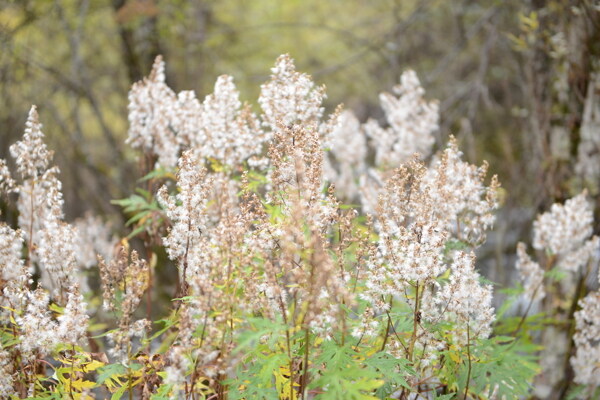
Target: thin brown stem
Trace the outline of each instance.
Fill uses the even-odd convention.
[[[412,362],[413,358],[414,347],[416,343],[419,317],[420,308],[419,299],[420,301],[419,294],[420,296],[419,290],[420,286],[418,280],[416,283],[415,301],[415,305],[413,317],[413,329],[407,355],[408,360]]]
[[[71,363],[71,369],[69,391],[70,396],[72,400],[75,400],[72,389],[73,389],[73,380],[75,379],[74,368],[75,357],[74,356],[75,352],[75,348],[73,344],[72,346]]]
[[[153,270],[152,261],[152,252],[147,246],[147,259],[149,263],[148,268],[148,285],[146,293],[146,312],[148,320],[152,322],[152,295],[153,279],[152,268]]]
[[[391,315],[386,310],[387,318],[387,324],[384,338],[380,351],[384,350],[389,336],[390,328],[391,328],[393,324],[392,325]],[[390,310],[392,309],[393,299],[394,298],[390,298],[389,306]]]
[[[518,325],[515,330],[512,334],[512,336],[516,336],[518,332],[519,332],[525,321],[532,306],[535,299],[535,297],[539,289],[542,285],[542,283],[540,283],[536,288],[533,293],[526,309],[523,315],[520,320]]]
[[[563,362],[563,369],[565,377],[556,391],[560,393],[560,398],[563,398],[566,394],[573,380],[573,371],[569,369],[570,367],[570,359],[572,350],[574,346],[573,337],[575,333],[576,327],[574,315],[576,311],[580,299],[584,297],[586,289],[585,282],[590,272],[590,264],[588,261],[587,265],[586,272],[579,278],[575,292],[575,296],[572,301],[567,320],[568,324],[567,329],[569,339]]]
[[[405,345],[402,341],[393,324],[391,324],[391,328],[398,341],[403,348],[404,348],[405,352],[408,352],[408,350]],[[385,313],[387,314],[389,319],[391,320],[391,317],[388,311]]]
[[[286,310],[281,294],[279,297],[279,303],[282,314],[286,328],[285,334],[286,338],[287,352],[289,360],[290,384],[290,399],[293,399],[293,360],[291,354],[291,342],[290,338],[288,322]]]
[[[309,341],[310,337],[309,336],[309,330],[306,326],[305,333],[305,347],[303,375],[301,383],[301,387],[302,399],[304,399],[304,396],[308,382],[309,374],[308,376],[309,356],[310,345]],[[293,386],[293,380],[289,383]]]
[[[29,227],[28,248],[26,266],[27,266],[27,270],[31,270],[32,255],[33,239],[33,229],[35,214],[34,200],[35,198],[34,192],[35,186],[35,179],[32,180],[31,190],[29,194],[30,198],[30,214],[31,218]]]
[[[520,330],[526,319],[531,307],[532,307],[534,301],[537,293],[544,283],[543,279],[536,287],[533,292],[531,298],[525,311],[517,327],[511,336],[515,336]],[[556,256],[552,256],[547,262],[545,267],[545,271],[549,271],[553,265],[556,260]]]

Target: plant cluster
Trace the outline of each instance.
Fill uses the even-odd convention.
[[[485,241],[500,202],[498,178],[487,178],[488,165],[476,166],[465,162],[454,138],[436,154],[432,154],[439,117],[437,103],[427,101],[415,72],[407,71],[393,92],[380,96],[387,126],[371,120],[362,125],[352,113],[340,108],[327,117],[322,104],[326,94],[308,75],[296,71],[290,56],[278,57],[269,81],[261,86],[259,115],[240,100],[231,76],[218,77],[214,92],[201,101],[190,90],[176,93],[167,85],[163,60],[157,58],[150,76],[132,87],[129,97],[129,131],[127,143],[142,152],[146,187],[130,198],[117,201],[130,217],[131,234],[124,240],[113,239],[108,228],[91,215],[70,225],[63,220],[61,186],[33,106],[23,139],[11,147],[17,175],[0,159],[0,190],[18,205],[18,227],[0,224],[0,322],[0,394],[6,398],[42,398],[239,399],[496,399],[526,397],[537,372],[537,316],[507,317],[505,306],[497,312],[492,305],[493,287],[476,269],[476,251]],[[542,215],[535,223],[533,245],[546,263],[545,270],[527,255],[525,245],[519,245],[517,266],[524,279],[524,295],[539,303],[546,298],[545,279],[559,291],[558,271],[593,271],[599,244],[591,229],[592,212],[582,194]],[[598,292],[592,292],[575,308],[573,365],[580,394],[590,395],[600,384],[598,368]],[[162,319],[140,318],[144,295],[152,301],[156,268],[173,268],[178,277],[170,311]]]

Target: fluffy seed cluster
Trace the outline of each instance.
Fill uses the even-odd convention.
[[[460,239],[463,231],[454,229],[456,223],[464,218],[487,218],[496,204],[491,193],[497,188],[494,178],[490,187],[483,186],[483,173],[474,166],[462,165],[459,157],[450,157],[456,154],[455,144],[451,143],[439,162],[433,162],[429,169],[416,158],[397,170],[387,183],[378,206],[378,219],[375,225],[378,231],[379,239],[367,264],[366,291],[361,294],[362,298],[370,302],[376,314],[388,311],[393,302],[402,301],[414,312],[413,320],[422,319],[434,325],[442,321],[451,322],[454,326],[452,337],[457,344],[468,345],[476,338],[488,338],[495,316],[492,302],[492,287],[479,283],[479,275],[475,269],[475,257],[473,253],[449,252],[447,247],[451,240]],[[420,353],[421,366],[425,368],[436,361],[435,353],[431,349],[441,349],[445,344],[436,334],[419,323],[414,324],[415,333],[410,345],[403,343],[401,339],[390,335],[389,346],[391,352],[397,356],[410,358]],[[372,316],[365,315],[360,328],[354,334],[366,334],[374,328]],[[466,183],[470,180],[476,181],[462,191],[455,188],[460,182]],[[450,163],[458,163],[462,168],[451,168]],[[451,176],[453,170],[464,175]],[[471,207],[475,210],[471,215],[466,211]],[[444,275],[448,275],[448,281],[439,279]]]
[[[275,172],[270,176],[273,189],[271,203],[281,208],[282,217],[274,227],[263,226],[260,228],[270,230],[279,250],[271,251],[267,256],[272,270],[266,271],[265,282],[265,291],[273,293],[279,293],[282,298],[296,298],[308,305],[302,321],[317,331],[327,333],[331,328],[339,313],[337,305],[345,301],[345,305],[352,303],[345,288],[344,265],[339,265],[341,274],[335,272],[335,263],[330,254],[333,249],[327,235],[346,218],[339,208],[339,204],[332,193],[324,193],[323,162],[324,157],[319,133],[312,129],[295,126],[276,133],[274,142],[268,152]],[[276,276],[282,274],[283,279],[288,282],[290,287],[278,288]],[[349,243],[340,243],[341,247]]]
[[[497,180],[494,176],[489,187],[484,185],[486,166],[478,168],[462,161],[455,143],[453,139],[437,161],[428,168],[416,158],[396,171],[388,181],[385,189],[381,196],[377,211],[378,219],[377,226],[380,237],[378,244],[378,262],[370,265],[372,275],[367,282],[372,292],[371,300],[403,291],[408,282],[429,283],[449,268],[444,260],[446,244],[451,237],[474,246],[485,240],[484,231],[495,221],[492,212],[498,206],[495,195],[498,185]]]
[[[261,152],[264,139],[264,134],[260,128],[260,124],[257,117],[251,110],[249,105],[242,105],[239,99],[239,93],[234,84],[232,77],[224,75],[218,78],[215,84],[214,93],[206,97],[198,112],[194,113],[193,106],[190,110],[198,119],[197,124],[191,128],[196,130],[188,133],[190,146],[200,157],[215,159],[224,166],[231,168],[241,166],[243,162]],[[182,122],[187,120],[182,118]]]
[[[0,193],[8,193],[12,191],[16,184],[12,177],[9,169],[7,165],[5,160],[0,159]]]
[[[14,394],[13,377],[14,372],[14,368],[11,357],[9,352],[4,350],[0,350],[0,395],[6,398],[9,398],[9,396]]]
[[[1,316],[13,326],[8,330],[19,336],[19,343],[2,351],[0,367],[6,374],[0,380],[0,393],[15,393],[19,373],[24,374],[32,389],[35,378],[35,364],[53,352],[58,344],[80,346],[86,337],[88,320],[87,307],[79,287],[86,288],[88,284],[80,273],[81,268],[91,266],[90,258],[100,246],[78,246],[84,241],[91,240],[97,245],[101,243],[100,237],[86,238],[74,227],[63,220],[63,199],[58,167],[52,166],[52,152],[47,148],[35,105],[30,109],[23,138],[10,147],[10,153],[14,157],[18,179],[13,178],[5,161],[0,159],[0,189],[3,195],[10,193],[18,194],[17,205],[19,230],[0,222],[0,294]],[[18,372],[3,361],[7,359],[19,360],[23,367]],[[33,288],[33,273],[39,275],[38,288]],[[102,235],[108,236],[105,230]]]
[[[345,110],[340,115],[338,123],[329,135],[328,139],[331,157],[326,157],[324,165],[325,177],[331,182],[335,184],[336,191],[342,198],[350,200],[358,199],[360,195],[359,186],[360,177],[364,174],[367,168],[366,160],[368,151],[366,134],[362,131],[360,122],[352,112]]]
[[[519,243],[517,247],[517,258],[516,267],[525,290],[525,296],[532,300],[542,300],[546,295],[544,284],[544,273],[555,267],[574,274],[579,272],[582,267],[593,261],[598,261],[598,253],[600,249],[600,239],[596,236],[592,236],[593,212],[590,204],[586,198],[587,192],[585,191],[580,194],[568,200],[563,204],[556,203],[552,205],[551,210],[538,216],[533,225],[533,247],[541,253],[541,263],[533,260],[527,253],[527,246],[523,243]]]
[[[530,256],[527,253],[525,243],[519,242],[517,248],[517,257],[516,268],[521,278],[526,296],[535,300],[542,300],[545,296],[545,292],[543,284],[544,272],[538,263],[532,260]]]
[[[129,143],[132,147],[150,151],[157,156],[159,165],[170,167],[176,166],[179,149],[179,144],[175,136],[174,129],[177,124],[177,96],[166,84],[165,65],[160,55],[155,61],[150,76],[142,81],[134,84],[129,93],[128,115],[130,126],[126,143]]]
[[[206,232],[210,222],[207,209],[209,198],[213,188],[213,178],[207,176],[207,171],[194,156],[193,152],[189,151],[183,154],[179,161],[179,170],[177,176],[177,180],[180,191],[175,197],[169,196],[167,187],[163,186],[158,193],[158,197],[165,208],[172,225],[169,234],[164,240],[170,259],[178,261],[182,282],[188,280],[189,276],[200,273],[204,266],[202,261],[203,253],[198,250],[200,242],[204,240],[202,232]]]
[[[132,86],[129,97],[129,113],[130,127],[127,143],[156,157],[158,164],[167,167],[175,167],[182,152],[189,149],[194,152],[196,158],[211,162],[215,161],[229,169],[239,169],[244,162],[262,169],[268,166],[270,160],[262,156],[264,149],[282,127],[291,127],[296,124],[317,129],[321,139],[321,146],[330,148],[330,155],[324,162],[325,173],[329,181],[335,184],[339,194],[350,200],[360,198],[366,211],[374,211],[378,193],[387,175],[382,173],[405,163],[416,152],[425,157],[429,155],[434,141],[433,133],[438,129],[439,113],[437,103],[424,101],[424,92],[415,73],[409,70],[402,75],[400,84],[394,88],[394,94],[382,93],[380,99],[389,127],[383,129],[375,120],[361,125],[353,114],[347,110],[323,123],[324,88],[316,86],[309,75],[296,71],[293,61],[288,55],[282,55],[276,61],[270,80],[262,85],[258,102],[263,112],[258,118],[247,105],[242,105],[231,76],[222,76],[217,79],[214,92],[201,103],[193,92],[184,91],[177,94],[167,86],[165,78],[165,63],[157,57],[150,76]],[[376,154],[375,167],[380,169],[367,168],[368,144]]]
[[[135,250],[129,254],[128,244],[122,244],[115,259],[107,263],[99,255],[99,268],[104,300],[103,305],[105,310],[115,312],[119,314],[118,328],[107,335],[113,345],[109,351],[111,355],[123,361],[127,360],[132,355],[132,339],[136,337],[142,337],[149,328],[150,322],[144,319],[133,321],[133,315],[140,303],[149,284],[148,265],[146,261],[140,258]]]
[[[44,136],[42,132],[36,107],[32,106],[26,124],[26,128],[22,140],[14,144],[10,148],[11,156],[15,158],[17,170],[23,179],[40,177],[48,168],[53,155],[51,151],[48,150],[46,145],[43,140]]]
[[[325,96],[324,88],[315,86],[309,75],[296,72],[293,60],[287,55],[282,55],[276,62],[270,81],[261,86],[261,93],[258,100],[263,112],[260,119],[253,113],[249,105],[242,105],[232,77],[224,75],[218,78],[213,93],[207,96],[201,104],[193,91],[183,91],[177,94],[166,84],[165,65],[161,57],[157,57],[150,75],[140,82],[134,84],[129,94],[129,117],[130,127],[127,141],[130,145],[156,157],[158,164],[164,167],[176,167],[181,152],[192,148],[197,158],[217,162],[229,169],[239,168],[245,160],[255,167],[264,167],[267,161],[260,156],[266,143],[280,123],[287,126],[295,124],[318,124],[323,113],[322,102]]]
[[[576,329],[577,331],[573,337],[576,347],[576,353],[571,359],[571,364],[575,373],[575,382],[594,387],[600,386],[600,368],[597,361],[600,360],[600,291],[596,291],[589,294],[580,301],[581,310],[575,313]]]
[[[389,127],[384,129],[375,121],[368,121],[364,127],[365,131],[374,144],[376,165],[384,167],[394,167],[406,162],[415,152],[427,157],[430,152],[435,140],[432,134],[438,129],[439,109],[437,102],[428,102],[424,100],[424,91],[415,72],[411,70],[402,73],[400,84],[393,88],[394,94],[382,93],[379,98],[387,120]]]
[[[586,197],[588,192],[584,192],[575,197],[568,200],[563,204],[553,204],[551,210],[538,216],[533,226],[534,231],[533,238],[533,247],[538,250],[548,252],[552,257],[556,257],[556,266],[568,271],[577,271],[581,266],[586,264],[592,255],[596,253],[600,245],[598,236],[589,237],[592,235],[593,211]]]
[[[537,253],[537,259],[533,259],[527,253],[527,249],[524,243],[518,243],[516,268],[523,283],[525,297],[527,304],[525,314],[536,301],[550,315],[559,320],[566,318],[557,309],[551,309],[551,301],[540,302],[551,292],[555,299],[568,299],[579,295],[575,284],[577,279],[584,279],[595,267],[599,259],[600,241],[598,237],[592,236],[593,210],[586,198],[587,192],[585,191],[562,204],[554,203],[549,211],[538,215],[533,225],[533,246]],[[598,352],[597,340],[591,338],[598,335],[593,325],[598,323],[597,307],[594,303],[596,294],[591,294],[579,302],[582,310],[575,313],[576,333],[573,337],[576,347],[576,355],[570,359],[576,377],[575,382],[592,385],[598,384],[597,363]],[[541,354],[541,365],[544,371],[540,379],[545,384],[551,385],[558,382],[563,378],[560,371],[555,368],[557,362],[561,362],[570,355],[566,352],[570,338],[555,328],[546,330],[540,339],[544,348]],[[564,273],[558,280],[553,273],[557,271]]]
[[[388,127],[382,127],[376,120],[370,120],[362,125],[350,111],[345,111],[341,114],[336,127],[327,138],[331,156],[325,166],[327,179],[335,184],[338,194],[348,201],[360,201],[365,212],[374,213],[377,207],[378,195],[384,185],[385,180],[391,176],[393,170],[411,159],[415,153],[420,155],[423,159],[429,156],[435,140],[434,134],[438,129],[439,112],[437,102],[427,102],[424,98],[424,91],[414,71],[409,70],[402,74],[400,84],[394,87],[393,93],[380,93],[380,103],[385,115]],[[368,155],[371,152],[375,154],[373,165],[369,168]]]
[[[484,242],[486,230],[491,228],[495,220],[494,211],[498,208],[497,191],[500,186],[496,176],[492,176],[489,186],[484,183],[488,167],[486,163],[479,167],[462,161],[462,154],[459,150],[455,138],[451,137],[448,145],[439,158],[433,161],[424,179],[428,182],[429,193],[433,201],[437,203],[435,210],[437,219],[446,223],[445,229],[457,239],[475,246]]]
[[[380,217],[377,225],[380,235],[378,246],[378,257],[369,266],[371,274],[367,282],[372,301],[382,296],[387,296],[403,292],[408,285],[429,283],[447,269],[443,259],[443,254],[448,235],[443,222],[434,217],[436,205],[424,180],[426,167],[415,158],[408,165],[399,168],[387,184],[384,192],[381,196],[378,212]]]
[[[263,111],[261,118],[264,125],[274,131],[278,130],[278,125],[291,126],[295,124],[308,126],[319,121],[323,113],[322,101],[326,97],[324,87],[316,87],[310,76],[296,71],[293,61],[288,55],[282,55],[277,60],[272,70],[271,80],[261,86],[261,91],[258,101]]]
[[[598,363],[600,356],[600,289],[590,293],[579,302],[580,310],[575,313],[576,332],[573,337],[576,347],[576,353],[571,359],[571,364],[575,373],[575,382],[586,385],[590,385],[592,390],[600,386],[600,367]],[[598,282],[600,282],[600,270],[598,276]]]
[[[336,271],[336,263],[330,254],[331,246],[325,235],[341,220],[337,204],[329,195],[323,194],[323,152],[318,131],[297,126],[290,128],[281,125],[274,134],[268,155],[273,169],[264,185],[270,188],[263,203],[249,188],[247,176],[242,177],[241,188],[232,184],[229,177],[220,172],[208,171],[191,150],[183,153],[177,178],[178,194],[169,197],[166,186],[158,193],[171,222],[171,228],[165,242],[170,258],[176,261],[182,275],[182,295],[188,296],[179,309],[181,325],[177,341],[169,353],[169,381],[183,386],[190,364],[181,361],[181,353],[191,353],[199,360],[194,367],[211,377],[225,374],[231,366],[225,363],[231,348],[219,338],[238,324],[235,312],[254,312],[275,317],[282,316],[287,321],[301,321],[302,325],[327,338],[341,312],[338,303],[352,304],[343,279]],[[268,217],[265,207],[277,207],[280,211],[274,220]],[[288,310],[290,298],[298,303],[292,314]],[[200,337],[193,332],[202,332]]]
[[[27,274],[24,261],[22,258],[22,250],[24,242],[22,232],[19,230],[14,230],[2,222],[0,225],[0,260],[3,260],[0,264],[0,281],[3,289],[8,284],[17,281]]]
[[[331,192],[327,194],[323,174],[325,139],[331,136],[340,123],[338,113],[322,122],[324,89],[315,86],[308,75],[296,72],[291,58],[282,55],[277,61],[270,80],[262,86],[259,100],[263,113],[258,119],[247,106],[242,106],[231,78],[224,76],[218,79],[214,92],[201,105],[190,92],[178,95],[182,111],[173,126],[183,150],[178,162],[177,194],[169,194],[169,186],[159,189],[158,197],[170,222],[169,234],[163,240],[169,256],[180,270],[180,295],[187,299],[179,305],[180,327],[178,339],[167,355],[169,381],[183,387],[190,364],[181,361],[181,354],[190,353],[199,360],[194,367],[207,376],[214,377],[224,374],[230,366],[225,363],[230,349],[220,338],[223,332],[232,331],[238,323],[234,312],[245,310],[273,316],[282,315],[289,321],[301,320],[303,325],[327,338],[341,312],[338,303],[353,304],[345,287],[348,277],[337,272],[344,262],[342,254],[352,243],[351,233],[335,249],[340,255],[339,261],[330,255],[334,250],[327,236],[343,221],[349,233],[353,213],[343,213]],[[260,183],[264,189],[264,200],[247,187],[253,185],[245,174],[240,183],[230,179],[245,162],[262,170],[267,166],[265,181]],[[281,210],[275,220],[268,217],[267,207]],[[292,314],[288,313],[290,298],[297,303]],[[216,169],[213,160],[227,167]],[[240,287],[244,287],[244,298],[240,298]],[[156,156],[159,149],[150,149]]]
[[[252,265],[252,248],[248,248],[245,241],[255,214],[243,205],[237,195],[239,187],[223,172],[209,172],[203,165],[203,160],[192,149],[183,153],[179,161],[179,170],[177,176],[178,193],[171,197],[166,186],[159,191],[159,198],[171,223],[171,227],[164,241],[169,257],[176,262],[180,272],[180,296],[187,299],[179,305],[180,328],[177,340],[168,353],[168,381],[183,386],[189,364],[182,359],[181,354],[192,353],[198,360],[195,368],[202,368],[207,377],[225,373],[227,367],[224,363],[230,350],[229,345],[224,347],[221,339],[222,333],[233,329],[234,311],[251,307],[245,296],[240,297],[239,289],[247,285],[248,277],[242,267]],[[203,332],[199,337],[195,332]]]
[[[30,244],[39,244],[42,233],[51,224],[55,224],[61,220],[63,215],[62,211],[63,201],[60,182],[58,178],[59,171],[57,167],[50,167],[53,153],[48,150],[46,145],[43,141],[43,134],[35,105],[30,111],[26,125],[26,129],[22,139],[11,146],[10,151],[15,161],[22,183],[14,189],[19,193],[18,205],[19,215],[19,224]],[[35,247],[31,246],[31,257],[36,258]]]
[[[105,260],[111,260],[114,250],[117,244],[117,238],[111,233],[111,229],[109,225],[103,222],[100,218],[89,213],[88,212],[85,216],[74,221],[73,225],[77,232],[76,259],[78,264],[84,268],[88,269],[98,264],[96,255],[100,255]]]
[[[72,289],[68,297],[63,313],[54,319],[49,310],[50,297],[45,290],[40,288],[25,293],[25,300],[26,304],[23,314],[14,317],[22,339],[18,345],[18,348],[26,364],[47,356],[58,344],[79,345],[86,334],[88,317],[86,313],[86,304],[76,288]]]
[[[476,338],[488,338],[491,332],[491,326],[495,319],[495,314],[492,304],[492,289],[491,285],[480,284],[480,275],[475,269],[475,254],[460,252],[455,255],[451,268],[449,282],[438,289],[431,301],[424,300],[424,317],[431,321],[443,320],[455,322],[454,337],[456,342],[462,345],[466,345]]]
[[[497,180],[484,184],[487,166],[478,167],[465,163],[454,139],[428,166],[422,160],[430,155],[438,122],[437,103],[423,100],[424,92],[414,72],[406,72],[392,94],[382,94],[380,98],[389,127],[381,127],[372,120],[363,126],[351,113],[338,111],[323,119],[324,88],[316,86],[308,75],[297,72],[290,56],[279,56],[269,81],[261,87],[259,116],[240,102],[232,77],[219,77],[213,93],[200,102],[192,91],[177,94],[167,86],[163,60],[157,58],[149,77],[134,85],[129,96],[129,144],[144,151],[157,168],[177,169],[176,184],[162,186],[157,196],[168,220],[168,234],[162,239],[168,255],[179,269],[179,290],[174,313],[177,334],[165,357],[166,381],[173,384],[174,397],[194,386],[201,376],[219,383],[233,372],[237,334],[247,327],[248,317],[259,315],[276,322],[288,339],[302,329],[315,345],[335,339],[341,325],[360,342],[391,333],[392,323],[384,332],[380,317],[400,301],[408,309],[413,327],[411,339],[392,334],[382,347],[394,356],[420,362],[421,372],[437,361],[427,354],[430,348],[443,349],[448,340],[429,328],[441,321],[454,326],[451,342],[468,346],[476,339],[488,337],[494,317],[491,286],[481,284],[472,251],[450,251],[455,242],[471,250],[480,245],[493,221]],[[13,389],[14,366],[4,360],[19,357],[28,365],[51,353],[59,343],[78,344],[85,337],[88,318],[79,288],[85,288],[78,272],[97,263],[89,254],[97,253],[105,309],[115,314],[119,323],[108,335],[111,356],[128,363],[139,340],[148,330],[149,322],[134,316],[149,285],[150,266],[124,240],[117,246],[107,227],[90,215],[72,226],[63,221],[63,203],[57,168],[51,166],[51,152],[46,149],[35,109],[31,111],[23,139],[11,148],[22,181],[13,180],[5,162],[0,160],[0,188],[19,194],[19,230],[0,224],[0,279],[4,317],[13,309],[23,310],[12,318],[22,340],[8,351],[0,350],[0,395]],[[363,210],[377,212],[365,227],[356,227],[358,211],[345,209],[337,198],[335,186],[345,198],[362,198]],[[355,309],[357,284],[368,306],[362,318],[348,318],[348,313]],[[42,287],[31,289],[31,275],[38,268]],[[368,168],[369,145],[375,157],[374,168]]]

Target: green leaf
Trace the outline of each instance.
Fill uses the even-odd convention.
[[[559,282],[565,278],[569,273],[561,268],[555,267],[550,270],[544,273],[546,274],[543,275],[553,281]]]
[[[145,182],[149,180],[158,179],[171,179],[175,180],[176,178],[172,171],[169,170],[162,167],[160,167],[151,171],[143,177],[138,180],[138,182]]]
[[[128,226],[129,226],[135,222],[139,221],[140,220],[151,213],[150,211],[143,211],[134,215],[134,216],[127,220],[125,225]]]
[[[416,374],[409,361],[405,359],[398,359],[385,352],[378,352],[365,360],[366,365],[379,371],[386,379],[386,383],[391,384],[392,391],[396,390],[399,386],[409,389],[411,388],[406,379],[404,378],[407,376]],[[390,395],[391,392],[387,393],[378,393],[378,395]]]
[[[385,381],[381,379],[381,373],[373,368],[364,368],[363,356],[357,353],[350,344],[340,346],[331,340],[323,342],[321,347],[322,351],[315,361],[315,365],[323,366],[319,369],[315,369],[312,375],[316,378],[310,383],[309,388],[317,388],[324,392],[316,395],[315,400],[332,400],[337,399],[364,400],[378,399],[372,395],[373,391],[384,385]]]
[[[177,323],[174,321],[170,319],[161,319],[163,320],[156,321],[155,324],[160,324],[160,323],[164,324],[162,328],[160,329],[151,336],[144,340],[145,343],[149,343],[161,335]]]
[[[259,379],[262,385],[267,385],[272,379],[274,375],[274,372],[277,372],[281,366],[289,365],[289,359],[286,354],[282,353],[272,353],[260,361],[261,368],[257,376]]]
[[[114,364],[109,364],[102,367],[98,371],[98,376],[96,380],[97,384],[102,384],[109,379],[115,378],[121,375],[125,375],[127,372],[127,368],[119,363]]]
[[[174,386],[170,384],[166,384],[162,383],[158,388],[156,392],[157,393],[152,394],[150,398],[152,400],[170,400],[173,398],[171,394],[172,386]]]
[[[128,389],[128,387],[129,386],[125,385],[121,387],[111,396],[111,400],[119,400]]]
[[[520,340],[504,337],[494,337],[490,339],[478,341],[477,345],[472,347],[473,361],[471,367],[471,391],[486,398],[494,388],[498,387],[497,398],[515,399],[528,394],[534,376],[540,371],[533,354],[535,347],[523,345]],[[466,362],[461,367],[461,376],[468,374]]]
[[[136,190],[135,191],[143,196],[145,199],[147,201],[152,198],[152,194],[148,191],[144,189],[138,187],[134,189]]]
[[[144,231],[146,227],[145,225],[140,225],[130,233],[127,237],[127,239],[130,239],[134,237]]]
[[[249,323],[250,329],[242,331],[239,335],[238,344],[235,351],[242,352],[250,348],[256,348],[256,346],[264,337],[268,337],[267,345],[271,347],[282,337],[281,332],[285,331],[285,327],[282,323],[262,318],[250,318],[246,320]]]

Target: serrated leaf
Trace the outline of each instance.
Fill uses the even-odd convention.
[[[127,386],[123,386],[117,390],[111,397],[111,400],[120,400],[123,395],[128,388]]]
[[[415,375],[415,371],[411,366],[409,361],[405,359],[398,359],[387,353],[383,352],[378,352],[365,360],[365,364],[381,372],[386,379],[394,386],[401,386],[410,390],[410,386],[405,378],[405,376]]]
[[[118,362],[114,364],[109,364],[102,367],[98,372],[99,372],[98,376],[96,380],[99,384],[103,384],[107,379],[118,378],[124,376],[127,372],[127,368]]]
[[[96,383],[91,381],[86,381],[79,379],[78,380],[70,381],[72,387],[77,390],[81,391],[84,389],[88,389],[92,388],[96,386]]]

